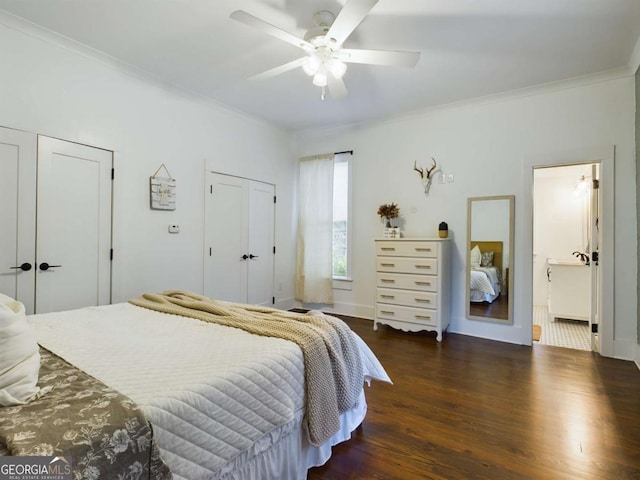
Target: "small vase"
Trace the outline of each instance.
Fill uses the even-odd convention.
[[[386,221],[385,228],[392,228],[391,223],[389,218],[387,218]]]
[[[448,226],[446,222],[441,222],[439,225],[439,237],[442,238],[447,238],[448,236]]]

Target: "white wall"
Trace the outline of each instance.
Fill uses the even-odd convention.
[[[381,226],[376,213],[378,205],[392,201],[399,204],[404,221],[403,232],[408,236],[437,236],[438,222],[447,221],[452,239],[452,317],[450,331],[524,344],[530,339],[531,319],[520,313],[524,295],[532,295],[518,289],[523,262],[532,260],[522,257],[523,234],[531,229],[519,221],[519,202],[523,197],[523,157],[531,155],[601,145],[615,145],[615,341],[627,342],[636,338],[636,271],[628,259],[636,256],[633,76],[626,75],[530,91],[454,105],[380,123],[321,132],[300,132],[297,139],[299,155],[353,149],[354,254],[353,287],[351,292],[338,292],[336,310],[348,310],[372,317],[374,297],[374,259],[373,238],[381,235]],[[468,196],[516,194],[515,283],[514,325],[507,326],[465,319],[465,286],[466,200]],[[425,196],[413,163],[428,165],[433,156],[445,173],[454,173],[454,183],[433,183],[429,196]]]
[[[290,134],[197,98],[181,94],[141,77],[120,70],[103,59],[84,54],[73,45],[56,45],[49,40],[61,41],[37,31],[23,32],[2,24],[0,16],[0,57],[2,61],[2,75],[0,79],[0,125],[30,131],[115,151],[116,180],[114,186],[114,302],[123,301],[143,292],[174,288],[203,292],[203,266],[204,172],[205,165],[220,172],[243,176],[275,184],[278,197],[276,224],[276,286],[283,286],[276,294],[279,301],[293,300],[294,225],[292,209],[296,159],[292,152]],[[163,162],[177,181],[177,209],[173,212],[149,210],[149,178]],[[169,235],[167,229],[170,223],[180,225],[181,234]]]

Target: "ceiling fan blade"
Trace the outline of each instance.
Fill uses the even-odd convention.
[[[231,13],[230,18],[255,28],[283,41],[308,51],[315,50],[315,47],[308,42],[300,38],[250,14],[242,10],[238,10]]]
[[[389,66],[410,67],[414,67],[420,59],[420,52],[392,51],[353,49],[341,49],[339,57],[342,62],[349,63],[354,63],[378,65]]]
[[[362,21],[367,15],[373,7],[377,4],[378,0],[348,0],[336,18],[325,37],[330,40],[335,46],[340,46]]]
[[[306,56],[295,60],[279,66],[265,71],[259,74],[253,76],[248,79],[250,80],[262,80],[270,78],[302,66],[308,58]]]
[[[327,86],[331,95],[332,99],[338,99],[346,97],[348,93],[344,82],[342,78],[338,79],[329,74],[327,79],[328,83]]]

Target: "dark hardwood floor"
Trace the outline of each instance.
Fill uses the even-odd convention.
[[[436,342],[434,333],[404,333],[385,326],[374,332],[371,321],[342,317],[369,345],[384,365],[395,385],[374,383],[366,392],[369,411],[365,420],[349,441],[334,447],[333,456],[326,465],[311,469],[307,480],[380,479],[640,479],[640,373],[634,363],[604,358],[592,353],[541,345],[521,346],[446,333],[442,343]]]
[[[501,319],[508,319],[508,296],[504,295],[499,295],[492,303],[484,302],[479,303],[473,302],[470,303],[470,314],[475,316],[490,317]]]

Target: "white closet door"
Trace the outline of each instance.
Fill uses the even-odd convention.
[[[248,304],[272,305],[273,301],[274,243],[274,185],[249,180],[249,192],[250,214],[248,232],[249,243],[248,278]]]
[[[42,313],[110,303],[111,264],[110,260],[111,238],[111,184],[112,152],[47,137],[38,136],[37,268],[36,312]]]
[[[36,188],[36,135],[0,127],[0,292],[24,303],[27,314],[34,313],[35,287],[35,240]],[[23,269],[16,268],[23,265]]]
[[[247,303],[247,281],[248,239],[247,230],[249,210],[247,179],[213,173],[208,173],[208,181],[209,189],[205,204],[205,252],[204,295],[215,299],[243,303]]]
[[[274,244],[274,186],[266,183],[216,173],[208,172],[205,208],[205,248],[204,295],[212,298],[240,303],[271,305],[273,300]]]

